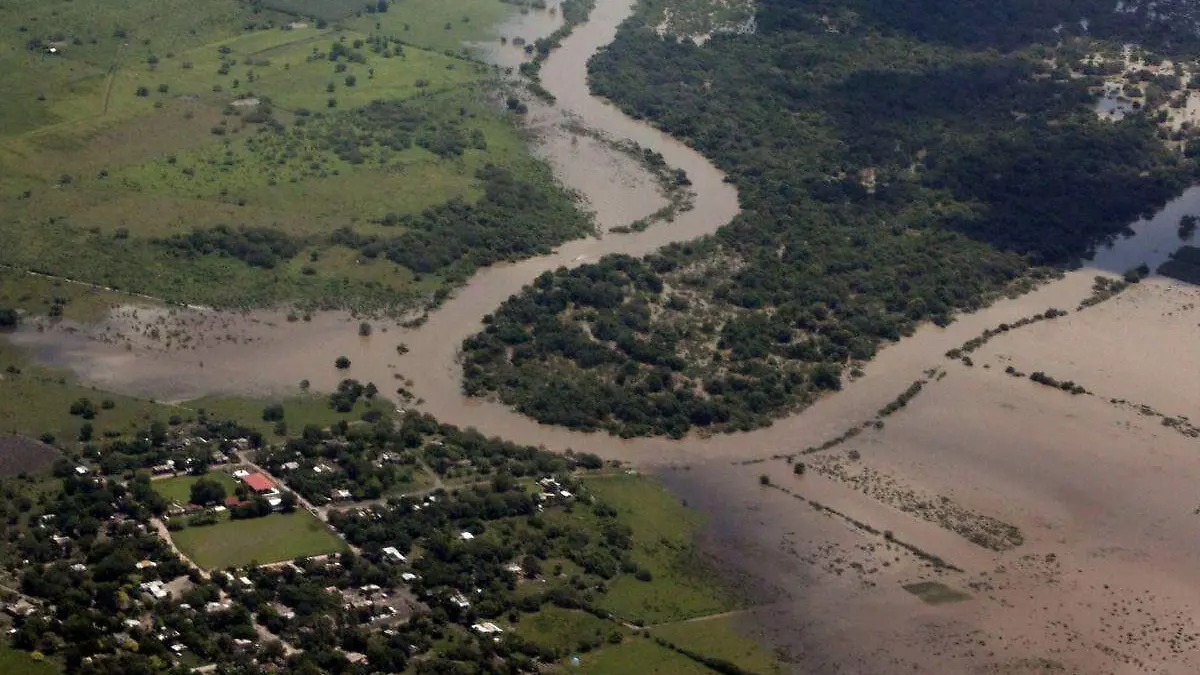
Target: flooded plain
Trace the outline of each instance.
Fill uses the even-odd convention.
[[[317,314],[305,321],[281,312],[232,313],[128,307],[98,326],[31,325],[13,337],[45,362],[71,367],[97,387],[175,401],[214,393],[295,394],[302,379],[325,391],[347,376],[376,383],[384,393],[402,385],[420,399],[419,408],[449,422],[524,443],[588,451],[653,470],[684,499],[709,515],[705,548],[752,583],[747,596],[755,630],[786,650],[799,673],[1200,673],[1200,628],[1192,619],[1200,603],[1200,557],[1190,543],[1200,530],[1200,451],[1191,418],[1200,419],[1200,290],[1155,276],[1098,305],[1080,308],[1098,274],[1111,277],[1144,262],[1153,269],[1182,243],[1176,230],[1180,216],[1200,212],[1200,189],[1193,188],[1078,269],[1021,297],[1003,299],[944,328],[928,325],[880,351],[861,377],[808,409],[764,429],[728,436],[624,440],[541,425],[498,404],[462,397],[457,350],[486,314],[543,271],[590,262],[608,253],[640,254],[711,233],[737,215],[737,193],[701,155],[588,93],[586,59],[613,38],[633,0],[600,0],[592,16],[543,64],[542,81],[558,102],[531,110],[531,127],[543,132],[535,146],[566,186],[584,195],[603,235],[566,243],[550,255],[482,270],[414,330],[379,321],[369,336],[359,336],[359,319],[340,313]],[[607,233],[663,206],[648,174],[605,143],[570,134],[564,122],[653,149],[687,173],[695,188],[695,208],[637,234]],[[1067,315],[1000,333],[962,361],[945,354],[1001,324],[1012,324],[1054,307]],[[905,407],[883,419],[877,412],[919,379],[925,386]],[[1085,389],[1075,394],[1028,378],[1035,371]],[[857,435],[812,452],[852,428]],[[340,354],[353,362],[344,372],[332,366]]]

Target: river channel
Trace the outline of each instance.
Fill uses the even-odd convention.
[[[299,393],[298,382],[306,379],[316,391],[332,390],[345,376],[374,382],[386,393],[402,381],[420,401],[419,408],[447,422],[527,444],[591,452],[648,466],[720,458],[759,458],[816,444],[873,414],[929,368],[941,364],[944,352],[1002,322],[1011,322],[1052,307],[1072,308],[1089,293],[1094,274],[1120,272],[1109,266],[1137,255],[1144,230],[1173,227],[1137,228],[1139,236],[1121,240],[1084,267],[1019,298],[1003,299],[944,328],[929,325],[883,350],[866,368],[866,375],[803,412],[754,432],[732,435],[622,440],[602,433],[582,433],[540,424],[499,403],[462,396],[458,350],[463,340],[482,328],[482,318],[544,271],[583,264],[612,253],[645,254],[673,242],[688,241],[714,232],[738,214],[738,194],[719,169],[696,151],[643,122],[632,120],[606,100],[592,96],[587,85],[587,60],[613,39],[620,23],[631,14],[635,0],[599,0],[588,22],[577,27],[542,66],[542,83],[557,98],[553,108],[534,108],[532,125],[550,131],[566,118],[614,139],[627,139],[661,153],[671,167],[685,170],[694,187],[694,208],[642,232],[591,237],[566,243],[550,254],[481,270],[415,330],[378,322],[372,336],[358,336],[358,319],[336,312],[321,313],[304,322],[288,322],[284,311],[236,313],[138,308],[95,328],[28,327],[11,338],[44,363],[69,367],[96,387],[161,400],[182,401],[214,394],[278,395]],[[601,233],[649,214],[664,204],[635,163],[604,155],[602,145],[551,133],[534,142],[535,151],[549,162],[564,185],[582,194],[596,216]],[[105,338],[137,324],[142,329],[155,323],[207,337],[182,350],[144,341],[132,345]],[[1192,190],[1165,211],[1164,222],[1200,199],[1200,191]],[[345,372],[332,368],[337,355],[347,355],[354,365]],[[556,24],[539,19],[531,24],[548,31]],[[397,354],[400,342],[408,347],[406,355]]]

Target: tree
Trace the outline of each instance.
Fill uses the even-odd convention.
[[[297,507],[298,503],[298,499],[294,492],[290,491],[284,491],[281,496],[281,503],[280,508],[283,513],[292,513]]]
[[[147,97],[149,94],[149,90],[146,86],[141,86],[136,88],[135,92],[136,96],[141,97]]]
[[[87,442],[92,439],[94,432],[94,428],[91,422],[85,422],[81,427],[78,436],[78,440],[82,442]]]
[[[12,328],[18,325],[20,317],[16,310],[9,308],[0,308],[0,328]]]
[[[344,82],[347,87],[354,87],[356,84],[356,76],[352,74],[348,74],[345,78]]]
[[[224,485],[213,479],[206,477],[202,477],[191,486],[190,493],[190,501],[195,504],[204,505],[222,502],[226,499],[226,490]]]
[[[379,13],[384,13],[388,11],[389,4],[387,0],[378,0],[376,7],[376,11]]]
[[[347,369],[351,366],[351,362],[349,358],[343,355],[338,357],[335,361],[335,367],[340,370],[343,370]]]
[[[265,407],[262,412],[262,419],[265,421],[275,422],[284,420],[284,409],[282,404],[273,404]]]

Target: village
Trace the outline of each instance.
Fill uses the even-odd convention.
[[[618,563],[597,567],[575,529],[540,539],[521,535],[521,520],[563,516],[584,490],[577,477],[604,467],[592,457],[568,457],[459,431],[415,414],[361,429],[345,425],[272,445],[255,432],[214,421],[154,429],[135,441],[115,441],[79,462],[60,460],[53,471],[64,487],[58,500],[30,510],[29,527],[16,546],[22,559],[0,586],[12,644],[41,653],[66,653],[67,664],[91,665],[135,652],[202,673],[228,662],[282,665],[292,655],[315,649],[364,672],[390,672],[430,647],[432,630],[472,636],[498,650],[519,607],[528,612],[547,602],[582,606],[575,593],[620,572]],[[386,480],[387,493],[363,486],[398,467],[432,475],[425,479]],[[59,620],[66,608],[80,619]],[[610,546],[596,536],[597,551]],[[81,649],[78,630],[89,635]],[[373,469],[353,474],[355,464]]]

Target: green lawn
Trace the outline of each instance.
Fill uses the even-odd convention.
[[[598,599],[599,606],[627,620],[642,620],[648,624],[669,622],[733,609],[736,605],[726,593],[714,586],[712,573],[692,543],[692,538],[701,521],[697,513],[688,509],[657,483],[640,476],[621,475],[588,479],[586,483],[601,501],[614,507],[620,519],[632,527],[634,534],[633,557],[638,564],[650,570],[653,576],[653,583],[642,582],[628,575],[616,579],[609,586],[609,591]]]
[[[187,504],[190,499],[190,492],[192,485],[202,478],[207,478],[218,482],[225,486],[227,495],[233,495],[240,482],[224,471],[210,471],[203,476],[194,476],[190,475],[154,480],[151,484],[154,490],[169,500],[183,504]]]
[[[323,554],[345,550],[346,545],[313,516],[304,510],[288,514],[273,514],[264,518],[222,521],[212,526],[190,527],[172,533],[172,538],[178,548],[197,564],[208,569],[262,564],[306,556]]]
[[[687,650],[732,663],[748,671],[761,675],[772,675],[786,671],[769,650],[753,638],[739,631],[733,618],[723,617],[657,626],[650,631],[652,635]]]
[[[17,650],[7,646],[0,646],[0,673],[16,675],[57,675],[62,672],[58,664],[45,658],[32,655],[28,652]]]

